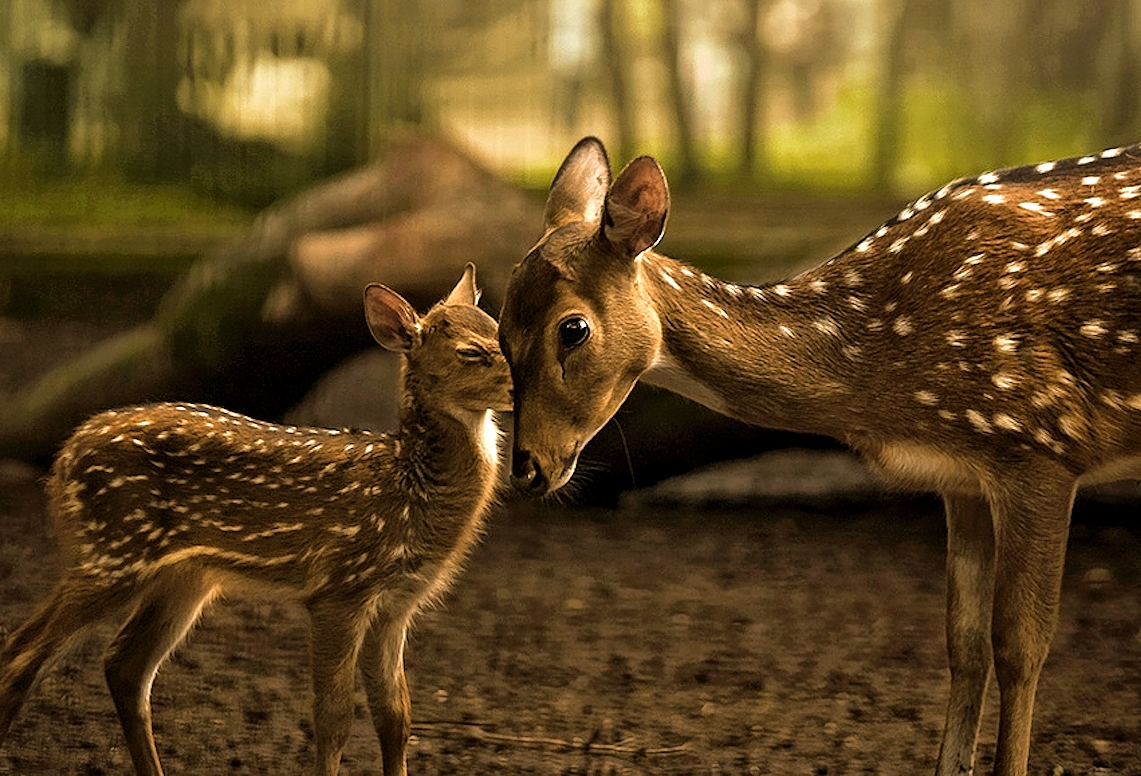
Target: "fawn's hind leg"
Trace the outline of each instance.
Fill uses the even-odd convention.
[[[105,587],[88,578],[66,577],[60,581],[50,599],[29,619],[9,636],[0,655],[0,744],[5,738],[10,726],[46,661],[56,653],[63,650],[88,627],[117,610],[128,597],[124,593]]]
[[[381,747],[385,776],[403,776],[406,772],[406,749],[411,727],[410,701],[404,669],[404,652],[407,618],[388,619],[382,612],[370,627],[364,638],[359,663],[366,690],[371,714]]]
[[[198,617],[202,609],[217,592],[217,584],[206,579],[203,574],[172,567],[162,571],[150,581],[137,606],[108,648],[105,659],[105,675],[123,730],[136,773],[140,776],[161,776],[162,772],[152,732],[150,706],[150,693],[153,681],[161,664],[182,639]]]

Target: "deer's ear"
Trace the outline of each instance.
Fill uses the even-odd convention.
[[[374,338],[382,347],[395,352],[407,352],[419,341],[421,325],[419,316],[411,305],[397,293],[380,284],[370,284],[365,288],[364,299],[366,318],[370,332]]]
[[[606,198],[602,224],[604,236],[626,256],[633,257],[657,244],[663,235],[670,202],[668,186],[662,168],[652,157],[642,156],[630,162],[615,181]]]
[[[476,306],[482,294],[476,285],[475,277],[476,269],[474,264],[470,262],[466,264],[464,272],[460,280],[444,301],[448,305],[455,305],[460,304]]]
[[[607,192],[612,180],[609,160],[603,144],[595,137],[586,137],[579,141],[564,160],[553,180],[544,212],[544,231],[549,232],[554,229],[576,221],[596,222],[600,221]]]

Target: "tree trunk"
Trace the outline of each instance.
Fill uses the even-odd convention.
[[[635,139],[634,110],[631,100],[628,43],[622,16],[621,0],[601,0],[599,11],[603,61],[610,86],[610,93],[616,136],[613,143],[619,160],[623,163],[632,157]]]
[[[1113,47],[1113,66],[1109,79],[1102,130],[1104,144],[1113,145],[1134,142],[1138,128],[1138,117],[1141,101],[1138,94],[1141,66],[1133,43],[1135,10],[1133,2],[1121,2],[1114,5],[1115,14],[1108,43]]]
[[[891,19],[887,27],[887,37],[880,77],[876,108],[876,143],[872,171],[872,183],[876,189],[890,191],[894,184],[894,175],[899,163],[901,152],[901,123],[905,48],[909,27],[908,0],[901,0],[890,6]]]
[[[132,174],[144,180],[169,181],[181,179],[187,170],[188,160],[185,155],[185,136],[183,119],[175,101],[180,75],[178,58],[178,13],[181,4],[176,0],[151,3],[126,3],[127,11],[121,23],[128,26],[131,45],[126,55],[126,67],[128,91],[120,107],[121,147],[127,168]]]
[[[759,29],[763,0],[747,0],[746,20],[742,38],[745,57],[745,72],[742,80],[741,153],[737,177],[743,180],[765,181],[768,177],[767,162],[765,151],[765,127],[766,113],[764,96],[762,92],[765,68],[765,52]]]
[[[664,7],[663,39],[667,69],[669,76],[669,92],[677,138],[678,162],[679,169],[678,182],[682,185],[698,181],[700,174],[691,117],[690,91],[682,74],[683,60],[681,50],[681,3],[677,0],[666,0]]]

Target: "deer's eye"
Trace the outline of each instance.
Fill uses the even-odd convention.
[[[565,348],[569,349],[581,346],[590,336],[590,327],[587,321],[580,316],[573,316],[564,320],[559,324],[558,331],[560,343]]]

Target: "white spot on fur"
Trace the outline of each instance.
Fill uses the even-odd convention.
[[[840,332],[840,328],[836,321],[830,317],[824,317],[813,322],[813,326],[820,332],[833,337],[839,336]]]
[[[1009,431],[1016,432],[1021,430],[1022,426],[1018,421],[1008,414],[1004,413],[998,413],[993,416],[993,422],[996,427]]]
[[[995,386],[1002,390],[1009,390],[1017,386],[1019,382],[1018,378],[1008,373],[999,372],[992,375],[991,380]]]
[[[990,422],[980,413],[973,409],[967,409],[964,414],[969,423],[979,432],[989,434],[993,432]]]
[[[1017,351],[1019,340],[1017,335],[1005,334],[994,337],[994,345],[999,352],[1011,354]]]
[[[1088,321],[1080,327],[1079,331],[1083,336],[1094,338],[1102,336],[1108,332],[1104,325],[1104,322],[1098,319]]]
[[[938,402],[937,397],[931,391],[921,390],[914,393],[914,397],[916,401],[927,406],[935,406]]]

